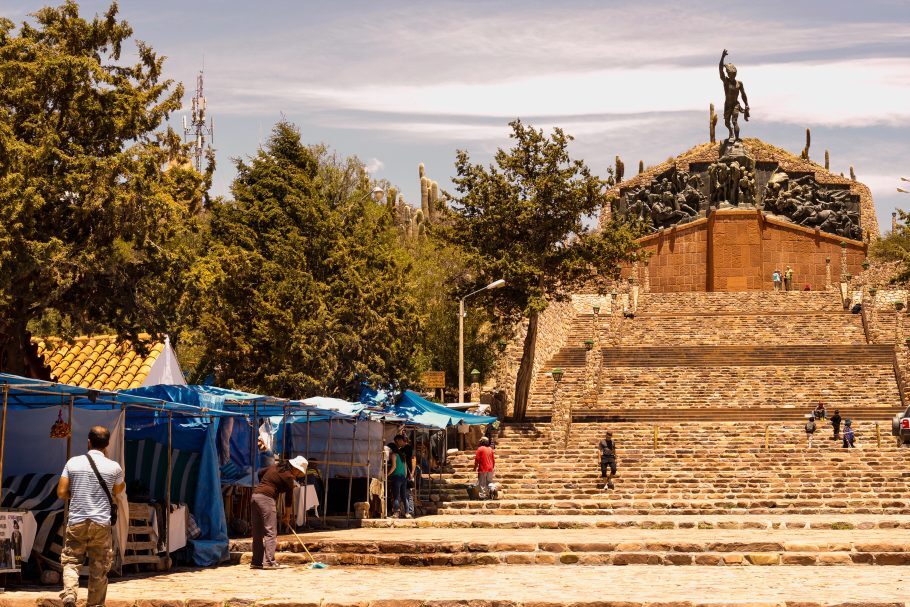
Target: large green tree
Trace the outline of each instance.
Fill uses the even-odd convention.
[[[627,258],[634,249],[635,229],[624,224],[611,224],[596,233],[586,226],[585,218],[593,215],[603,203],[604,184],[582,161],[571,159],[568,148],[572,137],[557,128],[550,135],[516,120],[511,122],[513,147],[498,150],[491,166],[471,163],[467,151],[457,153],[455,185],[458,195],[446,234],[450,241],[463,247],[476,273],[474,287],[502,278],[507,283],[504,288],[487,292],[486,297],[506,324],[515,326],[523,319],[527,324],[522,358],[516,381],[514,417],[523,420],[526,411],[537,339],[539,315],[551,301],[567,297],[574,288],[598,275],[615,273],[618,263]]]
[[[445,242],[431,229],[425,236],[407,240],[408,248],[414,258],[415,274],[412,288],[425,314],[421,340],[424,359],[420,366],[428,370],[444,371],[448,386],[457,386],[458,370],[458,299],[474,284],[475,274],[460,246]],[[476,368],[484,379],[488,377],[499,354],[499,342],[507,328],[501,325],[486,307],[470,305],[464,323],[464,353],[466,374]]]
[[[910,280],[910,228],[908,224],[910,220],[910,213],[897,208],[898,220],[896,229],[888,233],[882,238],[873,241],[870,252],[872,257],[879,260],[891,262],[900,262],[892,282],[899,283],[905,283]]]
[[[217,382],[232,379],[242,388],[289,396],[304,396],[314,393],[345,395],[361,379],[416,378],[421,313],[411,289],[413,267],[386,209],[369,198],[372,185],[361,162],[354,158],[340,159],[321,146],[304,146],[297,128],[286,122],[278,123],[265,147],[253,159],[237,162],[238,176],[232,186],[233,200],[212,203],[207,254],[196,262],[182,306],[191,329],[188,333],[203,352],[200,368],[213,372]]]
[[[80,16],[77,3],[69,1],[57,8],[42,8],[17,30],[11,20],[0,18],[0,306],[0,370],[42,375],[42,366],[30,346],[29,323],[51,314],[79,331],[101,326],[132,338],[140,332],[163,333],[173,319],[171,302],[192,238],[188,233],[201,203],[206,179],[185,165],[185,153],[176,134],[162,128],[170,113],[179,109],[183,88],[162,77],[163,60],[147,44],[136,42],[136,60],[127,63],[120,53],[133,33],[128,23],[118,19],[117,4],[90,20]]]

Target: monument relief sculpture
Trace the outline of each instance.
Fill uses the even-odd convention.
[[[736,79],[737,69],[732,63],[723,63],[729,52],[725,49],[721,55],[719,71],[724,87],[724,121],[730,137],[719,144],[717,159],[709,164],[692,164],[685,170],[682,164],[671,165],[661,173],[638,180],[634,186],[619,185],[619,195],[612,203],[614,213],[643,223],[655,231],[692,221],[705,216],[714,209],[733,208],[757,209],[806,227],[853,239],[860,239],[862,234],[859,223],[859,197],[847,185],[818,183],[816,173],[805,169],[789,174],[775,161],[763,160],[759,171],[751,146],[747,147],[740,137],[738,118],[741,113],[747,121],[750,117],[748,100],[742,83]]]

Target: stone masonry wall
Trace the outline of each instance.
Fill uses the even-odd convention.
[[[836,283],[841,275],[842,241],[845,245],[847,273],[859,274],[866,252],[866,244],[856,241],[848,240],[766,216],[755,210],[728,209],[716,211],[708,218],[659,232],[638,241],[649,255],[649,286],[651,292],[724,291],[772,290],[771,275],[775,268],[784,271],[789,264],[794,271],[794,288],[802,289],[808,283],[813,290],[825,290],[830,272],[831,281]]]
[[[543,369],[544,365],[560,350],[567,340],[573,320],[577,313],[576,307],[571,300],[556,302],[551,302],[545,311],[539,316],[538,335],[533,366],[532,377],[536,378]],[[495,373],[497,389],[506,391],[507,415],[512,415],[514,409],[515,383],[522,356],[524,340],[527,333],[527,322],[523,321],[501,357]]]

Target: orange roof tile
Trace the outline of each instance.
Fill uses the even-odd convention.
[[[114,335],[77,337],[71,343],[55,337],[33,338],[39,354],[51,370],[51,376],[56,381],[82,387],[103,390],[117,390],[139,387],[148,375],[155,361],[164,349],[164,342],[150,342],[150,336],[141,334],[140,339],[146,342],[148,353],[141,357],[128,341],[121,341]]]

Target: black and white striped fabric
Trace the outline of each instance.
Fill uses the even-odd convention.
[[[53,560],[58,560],[63,546],[63,530],[65,522],[65,503],[57,497],[56,491],[60,476],[53,474],[27,474],[5,478],[3,482],[3,498],[0,507],[30,511],[36,519],[38,529],[33,547],[33,550]]]
[[[167,475],[167,446],[152,440],[145,439],[141,440],[127,440],[125,447],[125,456],[126,466],[125,475],[128,488],[136,483],[148,491],[149,497],[156,501],[163,501],[166,495]],[[171,453],[171,503],[187,503],[191,511],[195,504],[195,495],[199,474],[201,454],[196,452],[173,449]]]

